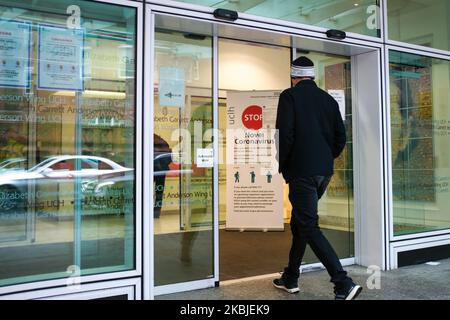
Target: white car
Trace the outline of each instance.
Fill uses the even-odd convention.
[[[133,181],[134,177],[134,169],[122,166],[106,158],[94,156],[72,155],[63,155],[50,157],[33,167],[27,170],[7,170],[0,173],[0,213],[12,213],[23,212],[26,208],[30,200],[33,201],[37,193],[29,195],[30,186],[41,188],[48,185],[53,185],[57,186],[61,184],[66,183],[80,186],[81,196],[101,194],[105,196],[105,190],[122,181]],[[52,195],[54,198],[58,196],[57,189],[54,188],[56,194]]]
[[[14,170],[15,171],[22,171],[26,170],[27,165],[27,161],[26,158],[11,158],[4,161],[0,162],[0,174],[3,173]]]

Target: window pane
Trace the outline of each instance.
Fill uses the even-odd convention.
[[[35,281],[134,269],[134,231],[135,57],[135,9],[89,1],[65,0],[38,0],[10,1],[1,0],[0,8],[0,116],[0,286]]]
[[[394,219],[394,235],[401,235],[450,228],[450,187],[450,157],[448,145],[450,144],[450,113],[448,107],[450,84],[450,62],[448,61],[393,51],[390,51],[390,93],[393,181]]]
[[[211,7],[227,9],[258,16],[283,20],[330,29],[337,29],[361,34],[370,36],[379,37],[379,7],[376,0],[290,0],[234,1],[198,0],[178,0],[178,1]]]
[[[447,0],[425,0],[421,1],[409,0],[387,0],[388,14],[388,23],[389,39],[445,50],[450,50],[449,34],[450,12],[450,2]]]
[[[319,202],[320,224],[321,228],[326,236],[333,239],[336,251],[340,259],[350,258],[354,256],[354,212],[353,189],[353,154],[352,131],[352,110],[351,63],[350,58],[317,53],[307,55],[313,61],[318,74],[317,81],[319,87],[325,90],[337,90],[344,96],[345,106],[345,110],[341,110],[341,114],[346,117],[344,123],[346,129],[347,143],[343,151],[339,157],[334,160],[334,173],[325,193]],[[308,263],[314,263],[318,262],[316,257],[310,252],[309,256],[314,258],[304,261]],[[303,54],[297,53],[298,57]]]
[[[212,149],[212,130],[213,125],[212,100],[212,37],[170,31],[157,28],[155,35],[155,83],[154,116],[153,120],[154,130],[154,224],[155,286],[210,278],[214,276],[213,233],[213,168],[202,166],[198,161],[198,149]]]

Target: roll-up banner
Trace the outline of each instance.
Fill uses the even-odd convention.
[[[282,178],[278,171],[278,163],[276,162],[275,125],[278,101],[280,91],[227,91],[227,205],[226,230],[260,230],[265,231],[284,230],[283,211],[283,187]]]

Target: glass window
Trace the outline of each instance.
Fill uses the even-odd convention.
[[[283,20],[331,29],[337,29],[361,34],[370,36],[379,37],[380,24],[379,23],[379,5],[377,0],[271,0],[253,1],[227,0],[223,1],[209,0],[177,0],[179,1],[217,8],[222,8],[264,17]]]
[[[135,73],[136,9],[90,1],[66,0],[30,0],[16,1],[0,0],[0,286],[43,280],[134,269],[135,253],[134,245],[135,123]]]
[[[421,1],[407,0],[387,0],[388,16],[388,25],[389,39],[429,47],[445,50],[450,50],[450,39],[449,26],[450,20],[449,16],[450,10],[450,2],[447,0],[425,0]]]
[[[394,235],[401,235],[450,228],[450,155],[448,146],[450,142],[450,111],[448,106],[450,87],[450,61],[436,59],[412,54],[390,51],[390,92],[393,194],[394,214]]]

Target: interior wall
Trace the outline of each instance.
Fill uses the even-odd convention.
[[[290,48],[274,47],[243,42],[221,39],[219,42],[219,88],[222,90],[282,90],[290,86],[290,79],[289,75],[290,69]]]

